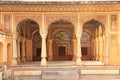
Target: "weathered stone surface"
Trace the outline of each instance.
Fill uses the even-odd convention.
[[[42,76],[42,80],[79,80],[79,71],[77,70],[45,70],[47,71],[43,71]]]

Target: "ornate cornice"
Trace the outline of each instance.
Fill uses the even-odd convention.
[[[106,12],[115,11],[120,11],[120,4],[118,3],[113,3],[115,4],[109,3],[111,4],[106,4],[102,3],[104,4],[0,4],[0,11],[3,12],[20,12],[24,11],[28,12],[26,11],[37,12],[104,12],[102,11]]]

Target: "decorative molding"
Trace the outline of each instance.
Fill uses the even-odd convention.
[[[119,3],[103,4],[105,3],[101,4],[54,4],[54,6],[51,2],[51,4],[28,4],[30,3],[26,4],[17,4],[13,3],[15,4],[0,4],[0,11],[7,12],[11,12],[9,11],[14,12],[12,11],[16,12],[25,11],[42,12],[57,12],[55,11],[64,12],[80,12],[78,11],[82,12],[80,11],[85,12],[100,12],[105,11],[103,12],[116,11],[120,11],[120,5]]]
[[[111,44],[113,45],[117,45],[118,43],[118,35],[116,34],[112,35],[111,36]]]
[[[79,20],[81,26],[83,26],[85,22],[86,23],[88,21],[92,20],[93,19],[99,22],[105,27],[106,27],[107,17],[107,15],[103,14],[105,15],[101,14],[97,15],[99,14],[96,15],[92,14],[83,14],[85,15],[80,15],[80,20],[79,18],[80,22]]]
[[[41,14],[37,15],[39,14],[35,15],[37,14],[31,14],[29,15],[25,13],[23,14],[14,14],[15,27],[16,26],[17,26],[19,22],[26,19],[30,19],[35,21],[35,22],[39,24],[39,26],[42,26],[42,19]]]
[[[116,14],[112,14],[110,19],[111,21],[110,25],[111,25],[110,29],[111,27],[111,31],[118,31],[118,22],[117,24],[118,20],[118,15]]]
[[[6,33],[10,33],[12,30],[11,24],[12,20],[11,22],[12,17],[11,19],[11,14],[3,14],[3,18],[4,24],[3,22],[4,28],[4,32]]]
[[[48,28],[53,22],[58,21],[61,19],[62,19],[71,23],[74,25],[74,29],[76,25],[77,27],[78,17],[77,15],[65,14],[46,14],[45,17],[46,23],[45,23],[47,28],[48,30]]]

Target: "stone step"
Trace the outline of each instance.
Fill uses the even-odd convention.
[[[80,80],[120,80],[120,75],[80,75]]]
[[[47,71],[43,71],[42,74],[42,80],[79,80],[79,71],[77,70],[66,70],[62,71],[58,70],[54,71],[56,70],[50,71],[52,70],[45,70]]]
[[[40,76],[41,75],[41,71],[31,70],[21,70],[19,71],[14,71],[14,74],[12,75],[17,76],[34,76],[39,75]]]
[[[12,80],[42,80],[41,77],[42,76],[37,76],[33,75],[31,76],[14,76]]]

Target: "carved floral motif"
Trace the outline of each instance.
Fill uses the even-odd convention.
[[[11,32],[11,28],[12,30],[11,25],[11,16],[9,15],[4,15],[4,31],[8,33]]]
[[[118,30],[117,23],[117,15],[111,15],[111,31],[117,31]]]
[[[117,44],[118,44],[118,35],[111,35],[111,44],[114,44],[112,45]]]

